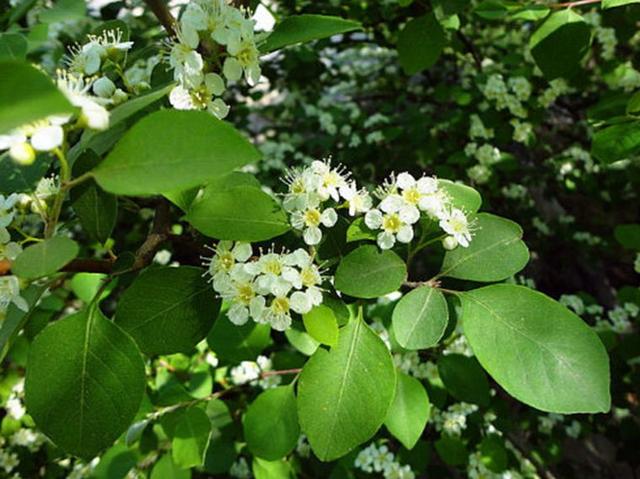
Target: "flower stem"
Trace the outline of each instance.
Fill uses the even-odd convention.
[[[64,153],[60,148],[56,148],[54,152],[60,164],[60,186],[58,193],[56,194],[51,212],[48,216],[45,228],[45,238],[50,238],[55,231],[61,211],[63,202],[66,195],[66,189],[61,186],[69,182],[71,176],[71,172],[69,164]]]

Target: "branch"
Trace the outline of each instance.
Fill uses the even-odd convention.
[[[589,5],[594,4],[601,3],[601,0],[577,0],[577,1],[558,3],[549,5],[549,8],[555,9],[570,8],[577,6]]]
[[[166,3],[162,0],[144,0],[147,5],[167,32],[171,37],[177,37],[176,25],[176,21],[175,19],[169,10]]]

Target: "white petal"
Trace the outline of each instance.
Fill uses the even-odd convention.
[[[432,177],[421,177],[417,182],[417,187],[419,192],[423,194],[435,193],[438,188],[438,184],[436,179]]]
[[[399,216],[402,221],[408,224],[413,224],[417,222],[420,218],[420,214],[419,209],[412,205],[403,205],[399,211]]]
[[[225,86],[223,78],[219,75],[215,73],[207,73],[204,80],[207,88],[213,95],[219,96],[225,91]]]
[[[400,228],[400,229],[397,234],[397,240],[400,242],[404,243],[408,243],[412,240],[414,235],[413,228],[409,225],[405,225]]]
[[[257,321],[261,316],[264,310],[266,301],[264,297],[260,296],[256,296],[251,300],[249,308],[250,312],[252,318]]]
[[[303,234],[303,238],[306,244],[311,245],[316,245],[320,242],[322,237],[322,233],[320,229],[316,227],[310,227],[305,230]]]
[[[388,249],[392,248],[395,243],[395,237],[392,233],[383,232],[378,235],[377,240],[378,245],[382,249]]]
[[[364,222],[367,227],[374,230],[380,228],[382,224],[382,215],[380,211],[376,209],[374,209],[367,212],[365,216]]]
[[[240,262],[244,262],[248,260],[252,255],[252,249],[251,244],[247,243],[237,242],[232,251],[234,256],[236,260]]]
[[[401,173],[397,176],[396,183],[399,188],[404,189],[410,188],[414,186],[416,182],[415,178],[407,172],[402,172],[404,173]]]
[[[321,218],[321,222],[324,226],[328,227],[332,227],[336,224],[338,217],[336,211],[332,208],[328,208],[322,213]]]
[[[297,291],[292,294],[290,298],[290,303],[291,309],[300,314],[306,314],[312,309],[313,305],[309,297],[304,292]]]
[[[404,202],[400,196],[392,194],[384,198],[378,207],[384,212],[389,213],[397,212],[402,206]]]
[[[228,57],[225,61],[223,68],[223,72],[225,77],[230,81],[235,81],[239,80],[242,76],[242,67],[239,61],[232,57]]]
[[[208,104],[207,108],[209,112],[219,119],[224,119],[228,114],[231,108],[220,98],[216,98]]]
[[[246,307],[239,303],[234,303],[229,309],[227,315],[230,321],[234,324],[239,326],[245,324],[249,317],[249,311]]]
[[[50,151],[62,145],[64,134],[62,127],[58,126],[47,126],[36,129],[31,138],[31,143],[34,149],[38,151]]]
[[[191,110],[196,108],[191,97],[188,91],[183,86],[179,85],[171,90],[169,97],[170,104],[175,108],[181,110]]]

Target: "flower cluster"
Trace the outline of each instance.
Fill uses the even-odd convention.
[[[262,372],[272,371],[272,362],[268,357],[261,355],[256,358],[256,361],[242,361],[238,366],[234,367],[230,370],[230,376],[231,382],[235,385],[243,385],[247,384],[256,385],[256,384],[264,389],[268,389],[279,385],[281,381],[281,376],[277,375],[269,375],[261,378]]]
[[[284,180],[288,187],[283,203],[285,210],[289,212],[292,226],[303,233],[305,244],[314,245],[320,243],[322,236],[321,226],[329,228],[335,225],[338,219],[337,209],[347,209],[350,217],[363,214],[366,227],[375,232],[378,245],[382,249],[391,249],[396,242],[409,243],[414,239],[414,227],[424,213],[429,219],[439,221],[439,226],[448,235],[443,244],[450,250],[460,245],[466,248],[471,240],[470,225],[463,211],[452,206],[449,196],[440,187],[436,178],[423,176],[417,179],[406,172],[390,176],[376,192],[379,203],[374,207],[372,196],[365,189],[359,188],[354,180],[350,180],[350,173],[340,166],[333,167],[330,160],[312,162],[308,168],[289,170]]]
[[[390,451],[386,445],[377,445],[372,443],[358,453],[354,463],[355,467],[369,474],[376,473],[382,473],[382,477],[386,479],[414,479],[415,475],[410,466],[406,465],[402,466],[395,458],[395,455]]]
[[[483,90],[484,95],[489,101],[494,101],[497,109],[502,110],[506,109],[515,117],[523,118],[527,117],[527,110],[521,103],[529,99],[532,90],[531,85],[527,79],[523,77],[517,77],[509,78],[506,82],[501,74],[493,74],[488,78]]]
[[[467,426],[467,417],[478,410],[478,406],[463,402],[453,404],[445,411],[441,411],[434,408],[432,410],[432,416],[436,429],[452,436],[460,436],[463,430],[465,430]]]
[[[298,249],[292,252],[283,251],[277,254],[273,248],[266,252],[261,251],[259,257],[253,258],[251,245],[247,243],[235,243],[222,241],[213,248],[214,256],[207,259],[208,273],[212,279],[214,290],[224,299],[231,303],[227,314],[230,321],[237,325],[245,324],[250,317],[256,322],[268,324],[274,329],[281,331],[285,330],[291,325],[291,311],[301,314],[308,313],[313,307],[322,303],[322,294],[321,285],[323,281],[322,273],[312,257],[303,249]]]
[[[170,67],[174,70],[174,77],[178,84],[170,93],[170,102],[177,109],[190,109],[206,110],[219,118],[223,118],[229,113],[229,107],[220,97],[225,89],[225,79],[231,82],[240,80],[244,76],[249,85],[254,85],[260,78],[259,54],[254,33],[254,22],[245,10],[237,8],[223,0],[196,0],[188,3],[180,17],[176,40],[172,43],[168,59]],[[212,65],[219,65],[223,76],[210,70]]]

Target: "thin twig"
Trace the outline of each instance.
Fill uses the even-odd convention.
[[[579,6],[601,3],[601,0],[579,0],[577,1],[558,3],[549,5],[549,8],[555,9],[568,8]]]
[[[149,8],[153,13],[164,28],[171,37],[177,37],[176,28],[176,21],[175,19],[169,10],[167,4],[162,0],[145,0],[145,2]]]

